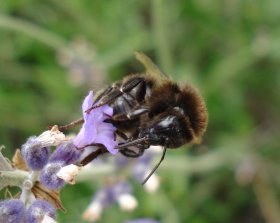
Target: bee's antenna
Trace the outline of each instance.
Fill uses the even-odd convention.
[[[142,183],[143,186],[154,173],[160,165],[163,160],[164,160],[167,149],[167,148],[168,147],[164,146],[162,155],[160,161],[158,163],[152,170],[149,174],[144,180]]]

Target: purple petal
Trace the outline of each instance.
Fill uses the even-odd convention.
[[[104,113],[108,116],[112,116],[113,114],[113,108],[108,105],[104,105],[103,108],[103,113]]]
[[[117,142],[113,140],[112,141],[112,137],[107,137],[109,136],[101,135],[103,136],[99,136],[96,140],[96,144],[97,143],[103,144],[110,153],[114,155],[118,153],[118,149],[115,149],[117,145]]]
[[[93,144],[96,137],[97,129],[96,130],[96,125],[85,122],[80,131],[76,137],[75,137],[73,141],[74,145],[78,148],[84,148],[85,146]]]
[[[83,103],[84,123],[80,131],[73,141],[74,145],[78,148],[83,148],[87,146],[99,143],[105,146],[110,153],[115,154],[119,151],[114,148],[118,145],[115,139],[115,132],[116,128],[112,124],[103,122],[110,116],[113,114],[113,109],[108,105],[104,105],[100,107],[96,108],[92,110],[88,113],[86,111],[92,106],[93,100],[93,94],[91,91],[85,99]]]
[[[90,91],[89,93],[84,100],[82,106],[82,110],[84,114],[93,104],[93,91]]]

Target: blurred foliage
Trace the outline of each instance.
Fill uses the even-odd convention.
[[[0,115],[1,119],[0,132],[0,142],[12,151],[23,143],[29,135],[38,134],[52,124],[64,124],[79,117],[81,101],[90,89],[96,90],[109,83],[131,72],[140,72],[143,68],[134,60],[133,50],[142,50],[152,57],[161,68],[179,82],[190,82],[200,88],[207,101],[209,113],[209,127],[203,143],[188,150],[182,149],[168,153],[166,161],[159,170],[162,179],[161,190],[151,197],[144,192],[139,184],[134,186],[139,199],[139,207],[135,212],[127,214],[114,207],[107,210],[101,222],[121,222],[125,219],[145,216],[159,219],[162,223],[167,222],[217,223],[222,222],[254,223],[263,222],[277,223],[280,219],[279,198],[280,179],[278,174],[280,157],[279,143],[280,103],[279,91],[280,87],[280,29],[279,25],[280,13],[280,2],[276,0],[219,0],[213,1],[195,0],[152,0],[92,1],[16,0],[18,1],[0,1]],[[81,222],[80,215],[90,200],[93,192],[94,179],[90,184],[82,184],[65,188],[62,197],[68,212],[60,215],[61,222]],[[189,163],[184,163],[186,157]]]

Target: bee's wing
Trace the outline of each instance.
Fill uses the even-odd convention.
[[[136,51],[135,54],[136,59],[141,63],[143,64],[146,69],[147,73],[152,76],[153,76],[157,79],[169,79],[169,77],[160,70],[153,62],[149,57],[142,52],[138,51]]]

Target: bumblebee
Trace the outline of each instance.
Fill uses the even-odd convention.
[[[124,156],[131,157],[138,157],[142,155],[146,149],[153,145],[159,145],[163,147],[163,153],[159,162],[152,171],[146,178],[143,183],[145,183],[158,167],[164,158],[167,148],[173,149],[178,148],[186,144],[196,144],[200,143],[208,124],[208,115],[204,100],[195,87],[188,84],[180,86],[169,77],[161,72],[160,70],[147,56],[140,52],[136,52],[136,58],[143,64],[146,69],[145,74],[136,74],[127,76],[123,80],[116,82],[96,94],[93,105],[89,110],[96,108],[105,104],[109,104],[113,109],[113,116],[106,121],[113,124],[117,129],[116,134],[124,140],[119,144],[117,148]],[[105,150],[100,149],[100,153]]]

